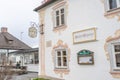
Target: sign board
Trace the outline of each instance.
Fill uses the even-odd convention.
[[[37,37],[37,29],[34,27],[30,27],[29,30],[29,35],[32,39],[33,38]]]
[[[77,53],[78,59],[78,64],[85,65],[90,65],[94,64],[94,61],[93,52],[88,50],[82,50]]]
[[[87,42],[91,41],[95,41],[96,39],[96,28],[89,28],[91,29],[80,30],[82,31],[73,32],[73,42],[74,44],[79,43]]]

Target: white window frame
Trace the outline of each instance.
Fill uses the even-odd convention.
[[[68,69],[68,50],[66,49],[55,49],[55,68],[60,69]],[[57,52],[60,51],[62,53],[62,51],[66,51],[67,64],[67,66],[64,66],[63,64],[63,60],[62,58],[61,61],[61,66],[58,66],[58,62],[57,64],[58,60]],[[61,53],[61,58],[64,56],[62,55]]]
[[[60,27],[64,25],[66,25],[66,11],[65,6],[62,6],[54,10],[54,28]],[[62,24],[61,19],[61,9],[64,9],[64,24]],[[57,17],[56,15],[56,11],[59,11],[59,25],[57,27],[57,21],[56,17]]]
[[[110,7],[109,0],[106,0],[105,3],[106,7],[106,11],[109,11],[114,10],[118,8],[120,8],[120,0],[116,0],[117,6],[116,8],[110,9]]]
[[[120,54],[120,52],[115,52],[115,50],[114,46],[116,45],[120,45],[120,42],[116,42],[118,43],[112,43],[112,50],[111,54],[112,52],[111,56],[111,60],[113,72],[114,71],[120,70],[120,67],[117,67],[116,62],[116,58],[115,54]]]

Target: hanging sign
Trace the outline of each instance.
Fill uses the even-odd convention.
[[[34,27],[30,27],[28,33],[29,31],[29,35],[32,39],[33,38],[37,37],[37,29]]]

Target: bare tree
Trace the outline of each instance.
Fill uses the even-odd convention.
[[[10,80],[8,79],[12,78],[13,73],[15,73],[10,69],[12,68],[11,61],[9,61],[7,57],[5,55],[1,55],[3,56],[0,56],[0,80]]]

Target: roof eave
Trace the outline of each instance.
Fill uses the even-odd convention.
[[[41,9],[51,4],[56,1],[58,0],[50,0],[48,1],[34,9],[35,12],[36,10],[36,12]]]

